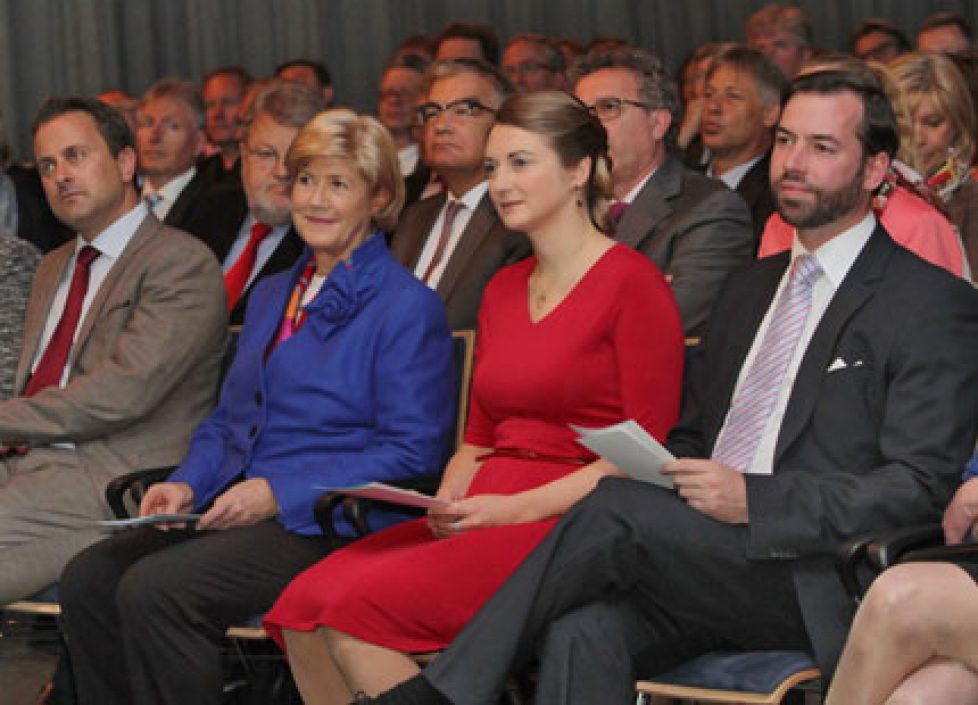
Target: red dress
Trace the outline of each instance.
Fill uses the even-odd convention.
[[[558,306],[536,323],[529,318],[527,281],[536,261],[532,258],[501,270],[487,286],[481,308],[470,414],[464,441],[479,447],[533,451],[541,455],[590,462],[595,456],[577,443],[568,423],[600,428],[632,417],[661,441],[677,420],[683,364],[683,338],[678,312],[667,283],[646,257],[617,244],[599,259]],[[354,542],[299,575],[284,591],[266,618],[265,626],[281,646],[281,628],[307,632],[322,625],[401,652],[423,652],[445,648],[552,527],[557,517],[543,521],[466,531],[441,540],[433,538],[424,519],[409,521]],[[582,464],[492,456],[480,466],[466,494],[495,493],[514,494],[552,481],[580,468]]]

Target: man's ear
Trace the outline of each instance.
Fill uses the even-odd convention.
[[[884,152],[880,152],[866,158],[865,163],[863,182],[864,189],[868,191],[875,191],[882,183],[885,178],[890,166],[891,160],[889,155]]]
[[[128,183],[132,182],[135,178],[137,159],[135,151],[132,147],[126,147],[122,148],[116,157],[116,160],[123,182]]]
[[[672,121],[671,113],[666,108],[653,108],[649,114],[649,120],[652,131],[653,138],[657,141],[663,141]]]
[[[777,124],[781,113],[781,105],[777,102],[773,102],[762,107],[762,122],[765,127],[772,130]]]

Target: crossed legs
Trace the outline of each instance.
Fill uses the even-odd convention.
[[[608,639],[616,653],[612,675],[603,679],[612,693],[630,689],[636,670],[664,665],[668,654],[709,649],[705,638],[737,648],[809,648],[788,567],[777,561],[748,561],[745,555],[746,529],[719,523],[694,511],[673,494],[632,480],[604,479],[593,493],[573,508],[435,662],[424,671],[424,678],[455,705],[481,705],[495,702],[509,672],[525,665],[539,649],[543,648],[539,704],[607,702],[594,688],[572,692],[559,681],[587,660],[597,639]],[[631,629],[631,615],[640,615],[642,629]],[[709,588],[722,585],[722,592]]]
[[[971,705],[978,701],[978,589],[973,578],[960,568],[950,563],[917,563],[900,565],[888,570],[875,581],[857,614],[827,698],[826,705],[908,705],[928,703],[947,705]]]

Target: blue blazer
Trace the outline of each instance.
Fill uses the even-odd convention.
[[[349,486],[371,481],[388,481],[437,471],[447,449],[454,410],[455,385],[450,335],[440,298],[393,260],[386,248],[383,235],[375,232],[345,261],[336,265],[307,309],[305,325],[266,356],[266,351],[277,334],[283,313],[301,271],[311,255],[307,250],[291,270],[262,280],[251,295],[236,355],[224,381],[217,408],[196,430],[186,458],[169,480],[188,483],[194,491],[195,508],[199,511],[239,477],[267,479],[281,510],[277,518],[287,530],[302,534],[321,533],[313,518],[313,505],[325,488]],[[339,533],[353,534],[348,524],[340,522]]]

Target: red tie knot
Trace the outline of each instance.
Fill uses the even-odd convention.
[[[96,248],[90,245],[84,245],[79,251],[77,255],[77,267],[87,270],[94,260],[100,256],[100,251]]]

